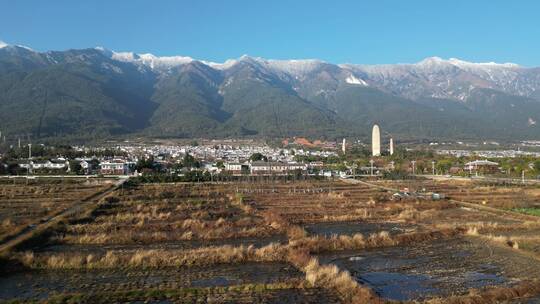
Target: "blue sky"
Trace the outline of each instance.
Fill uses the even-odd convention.
[[[22,0],[0,0],[0,39],[8,43],[26,45],[40,51],[103,46],[116,51],[130,51],[160,55],[180,55],[219,62],[245,54],[275,59],[316,58],[335,63],[383,63],[416,62],[428,56],[453,57],[473,61],[515,62],[527,66],[540,66],[540,1],[475,0],[463,1],[456,0],[438,1],[434,0],[312,1],[270,1],[202,0],[192,1],[92,0],[86,1],[66,0],[36,1]]]

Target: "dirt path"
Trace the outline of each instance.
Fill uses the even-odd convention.
[[[123,184],[128,179],[122,178],[107,188],[96,193],[78,202],[74,202],[72,206],[44,220],[38,224],[29,226],[0,244],[0,255],[9,251],[22,242],[28,239],[37,232],[42,231],[52,226],[65,218],[82,211],[90,204],[96,204],[101,199],[107,196]]]

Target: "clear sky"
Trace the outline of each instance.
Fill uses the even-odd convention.
[[[540,66],[540,1],[534,0],[513,1],[507,0],[399,0],[345,1],[291,0],[287,1],[273,0],[192,0],[156,0],[152,1],[134,0],[0,0],[0,39],[8,43],[26,45],[40,51],[101,46],[118,51],[130,51],[160,55],[180,55],[219,62],[245,54],[275,59],[316,58],[335,63],[383,63],[416,62],[426,57],[435,56],[446,58],[454,57],[471,61],[513,62],[527,66]]]

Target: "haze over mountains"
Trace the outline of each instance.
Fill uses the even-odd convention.
[[[378,122],[384,130],[402,138],[429,139],[540,139],[540,68],[526,68],[515,64],[471,63],[455,59],[428,58],[415,64],[371,65],[344,64],[336,65],[317,60],[270,60],[245,56],[219,64],[183,57],[157,57],[150,54],[118,53],[102,48],[60,51],[37,52],[28,48],[0,43],[0,131],[8,136],[57,137],[91,139],[130,134],[165,137],[235,137],[246,136],[277,137],[300,136],[332,138],[346,136],[367,136],[371,123]]]

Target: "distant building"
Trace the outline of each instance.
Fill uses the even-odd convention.
[[[379,156],[381,155],[380,142],[380,130],[378,125],[376,123],[373,127],[372,132],[372,155],[375,156]]]
[[[463,169],[470,172],[493,173],[500,171],[498,163],[486,160],[477,160],[466,163]]]
[[[250,164],[250,171],[252,175],[256,175],[285,174],[292,171],[299,170],[303,171],[306,170],[306,165],[302,164],[294,163],[270,162],[257,161]]]
[[[225,168],[225,172],[226,171],[231,174],[236,175],[243,173],[242,172],[242,168],[243,164],[239,162],[230,162],[224,164]]]
[[[76,158],[75,160],[74,158],[74,162],[79,164],[80,166],[80,170],[85,174],[90,174],[93,168],[92,167],[91,159],[90,158],[88,159]],[[75,169],[70,167],[69,170],[71,171]]]
[[[322,169],[324,167],[324,163],[321,161],[313,161],[308,164],[308,167],[312,169]]]
[[[126,175],[130,173],[130,171],[128,163],[123,160],[116,159],[116,160],[109,161],[105,161],[100,163],[100,173],[104,175]]]
[[[67,170],[69,167],[69,163],[66,159],[60,158],[59,159],[55,159],[42,161],[23,161],[19,163],[19,167],[26,169],[30,169],[31,171],[36,170],[36,171],[43,170]]]
[[[61,170],[69,168],[69,163],[66,159],[62,158],[58,158],[60,159],[56,159],[50,160],[47,164],[47,168],[50,169]]]
[[[394,145],[393,138],[390,138],[389,147],[389,154],[392,155],[394,154]]]

